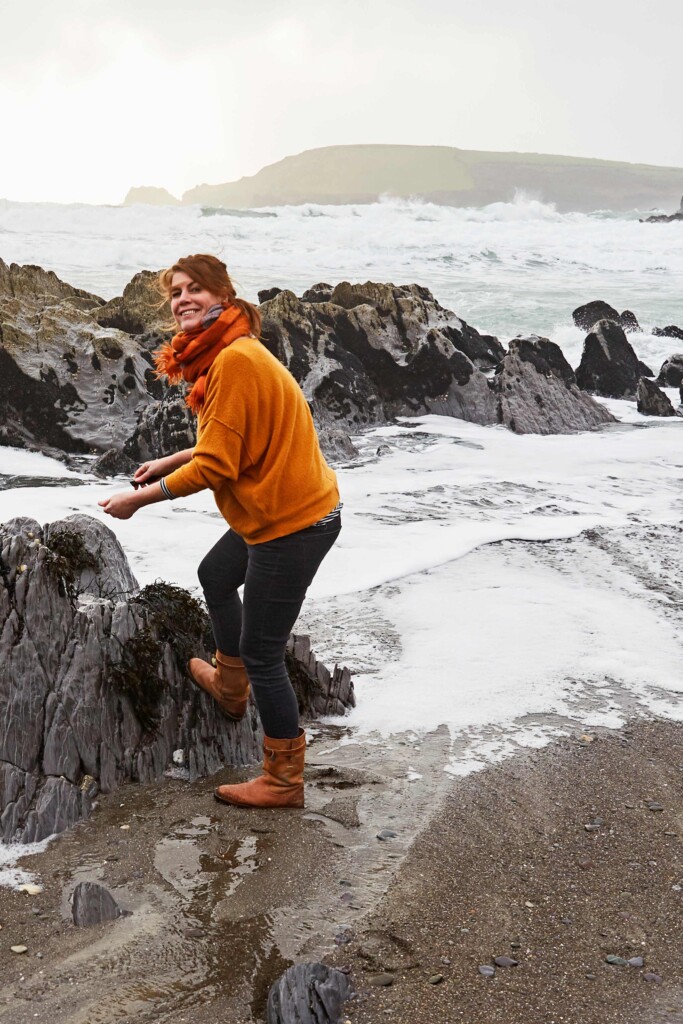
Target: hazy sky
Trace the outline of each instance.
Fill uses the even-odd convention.
[[[178,195],[195,184],[234,180],[282,157],[318,146],[369,142],[452,145],[461,148],[559,153],[683,167],[681,40],[683,33],[682,0],[515,0],[159,0],[0,0],[0,102],[4,142],[0,159],[0,199],[120,203],[130,185],[160,184]]]

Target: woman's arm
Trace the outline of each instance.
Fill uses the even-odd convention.
[[[108,498],[103,500],[98,503],[105,513],[117,519],[129,519],[140,507],[166,500],[159,483],[155,482],[137,490],[118,492]]]
[[[137,469],[133,477],[133,485],[145,485],[151,483],[168,474],[191,461],[193,456],[194,448],[189,448],[165,457],[146,462]]]

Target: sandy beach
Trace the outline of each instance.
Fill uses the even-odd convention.
[[[339,744],[340,735],[319,735],[312,745],[305,811],[226,811],[210,799],[214,780],[128,788],[105,799],[93,819],[52,843],[44,854],[26,859],[25,866],[39,873],[45,891],[37,895],[0,890],[1,958],[0,1014],[10,1024],[49,1019],[54,1024],[143,1021],[262,1022],[268,989],[291,961],[320,959],[348,970],[358,996],[346,1004],[346,1020],[364,1024],[388,1020],[474,1024],[670,1024],[683,1019],[680,955],[683,909],[681,860],[683,732],[677,723],[639,720],[618,731],[579,732],[537,751],[526,752],[460,780],[450,780],[438,767],[448,740],[443,732],[428,736],[419,748],[398,742],[389,749]],[[92,929],[76,929],[70,921],[69,893],[84,878],[103,882],[131,915]],[[495,966],[498,957],[518,961],[516,966]],[[9,952],[15,943],[28,946],[24,955]],[[496,972],[487,978],[478,969],[489,966]]]

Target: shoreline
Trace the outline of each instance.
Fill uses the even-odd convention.
[[[683,724],[642,718],[619,730],[578,733],[454,781],[441,770],[449,740],[444,729],[423,739],[419,750],[396,737],[390,746],[340,744],[344,730],[328,730],[313,741],[307,774],[307,807],[303,812],[223,812],[210,798],[216,782],[240,774],[230,769],[190,786],[170,779],[157,786],[127,787],[104,799],[96,814],[24,864],[40,873],[45,890],[37,896],[0,889],[2,934],[0,1008],[8,1024],[49,1019],[52,1024],[118,1024],[141,1021],[251,1024],[261,1020],[268,989],[290,962],[322,959],[349,968],[358,997],[345,1005],[345,1018],[357,1024],[385,1021],[504,1024],[636,1024],[675,1021],[667,1007],[683,1008],[678,950],[683,923],[681,855]],[[112,924],[81,930],[70,924],[68,898],[77,881],[100,880],[132,914]],[[520,961],[484,979],[477,970],[503,954]],[[608,966],[605,956],[644,957],[644,968]],[[25,955],[10,954],[9,945],[27,944]],[[376,987],[378,975],[391,975],[392,985]],[[380,841],[376,835],[387,828],[396,835]],[[650,971],[663,981],[644,982]]]

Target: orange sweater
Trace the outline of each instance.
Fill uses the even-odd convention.
[[[302,390],[286,368],[257,339],[239,338],[217,356],[207,375],[205,401],[198,420],[197,442],[190,462],[169,474],[164,481],[173,495],[180,498],[210,487],[220,512],[232,528],[251,545],[281,537],[313,525],[335,507],[340,499],[335,475],[323,458],[310,411]]]

